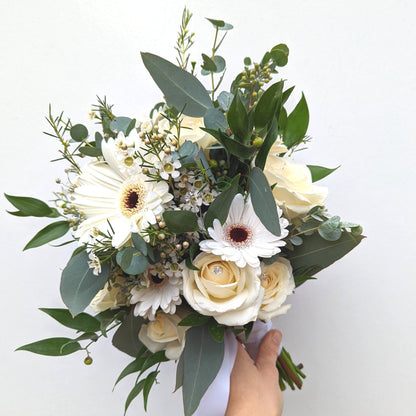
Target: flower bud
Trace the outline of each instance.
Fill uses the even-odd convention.
[[[263,139],[261,137],[257,136],[253,141],[253,146],[257,147],[257,148],[261,147],[263,143]]]
[[[91,365],[93,361],[93,359],[89,356],[87,356],[84,360],[84,364],[87,365]]]

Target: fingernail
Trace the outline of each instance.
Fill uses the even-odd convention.
[[[282,338],[282,334],[278,331],[276,331],[278,330],[274,331],[274,333],[272,337],[272,339],[278,346],[281,342]]]

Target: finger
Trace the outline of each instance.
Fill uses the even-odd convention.
[[[282,339],[282,335],[280,331],[276,330],[270,330],[265,336],[260,344],[257,356],[256,363],[257,368],[262,372],[267,371],[271,371],[276,372],[276,362],[278,354],[280,344]]]

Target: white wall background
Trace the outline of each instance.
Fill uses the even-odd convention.
[[[44,117],[51,102],[56,113],[63,109],[76,122],[85,122],[95,95],[106,95],[119,115],[141,116],[162,96],[139,60],[139,51],[150,51],[173,61],[173,48],[184,2],[194,11],[193,28],[197,33],[194,57],[211,48],[212,29],[204,17],[220,18],[235,24],[220,53],[228,58],[228,82],[241,68],[244,55],[259,59],[262,53],[281,41],[290,46],[290,63],[280,73],[297,87],[296,99],[304,90],[312,113],[309,132],[314,139],[309,149],[298,156],[307,162],[332,167],[342,163],[342,168],[321,183],[331,188],[327,204],[332,213],[363,224],[368,238],[355,251],[319,275],[319,280],[303,285],[291,299],[292,309],[288,315],[275,321],[292,356],[303,362],[308,376],[302,392],[285,392],[285,416],[416,415],[414,395],[416,388],[416,343],[414,254],[415,210],[414,162],[415,152],[414,122],[416,79],[414,47],[416,6],[412,0],[347,0],[179,1],[37,0],[0,0],[0,48],[1,192],[48,199],[55,188],[55,178],[63,175],[64,165],[47,163],[56,156],[57,144],[41,132],[47,128]],[[61,267],[65,265],[71,248],[56,249],[45,247],[21,253],[23,246],[46,222],[42,219],[22,219],[5,215],[8,203],[0,197],[1,297],[0,414],[10,416],[121,415],[132,380],[123,381],[112,394],[113,382],[130,359],[103,341],[93,348],[94,365],[85,367],[82,353],[64,358],[49,358],[12,350],[23,344],[52,336],[71,336],[73,331],[67,330],[36,309],[40,307],[62,307],[58,292]],[[150,394],[149,415],[181,415],[181,394],[173,394],[174,365],[165,365],[160,384]],[[144,415],[140,398],[132,405],[128,415]]]

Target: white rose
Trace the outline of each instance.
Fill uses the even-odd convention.
[[[104,311],[108,309],[114,309],[118,308],[127,304],[127,300],[126,296],[120,296],[120,292],[121,286],[124,280],[122,276],[118,275],[115,280],[115,282],[110,284],[107,282],[102,290],[99,291],[93,299],[89,306],[90,306],[93,311],[97,313]]]
[[[284,258],[280,257],[272,264],[268,265],[262,264],[260,278],[261,284],[265,291],[263,301],[259,313],[258,318],[267,321],[277,316],[285,314],[290,307],[290,305],[283,305],[288,295],[292,294],[295,288],[295,283],[290,262]]]
[[[171,360],[178,360],[184,348],[185,342],[185,333],[188,327],[180,326],[177,325],[183,318],[177,314],[167,314],[161,311],[156,313],[155,320],[151,321],[147,324],[143,324],[140,329],[138,337],[141,342],[153,353],[158,351],[165,350],[166,357]]]
[[[202,116],[201,118],[195,118],[187,116],[182,116],[181,120],[180,137],[180,146],[186,141],[190,141],[197,144],[199,147],[204,149],[212,144],[217,140],[212,136],[200,128],[205,127]],[[176,129],[173,129],[175,134],[176,134]]]
[[[259,269],[248,266],[239,269],[234,262],[223,261],[220,256],[209,253],[201,253],[194,259],[194,265],[200,269],[199,271],[185,268],[183,272],[183,294],[190,306],[203,315],[212,316],[221,324],[232,326],[242,325],[257,319],[258,312],[262,302],[264,291],[258,277]]]
[[[277,138],[273,144],[269,152],[271,154],[279,154],[286,153],[288,150],[286,146],[280,138]]]
[[[295,162],[290,159],[276,156],[271,154],[267,159],[264,172],[270,184],[275,185],[273,189],[273,194],[279,205],[287,216],[291,218],[307,214],[312,207],[319,205],[323,205],[328,193],[327,188],[317,186],[312,183],[312,178],[311,173],[307,166],[301,163]]]

